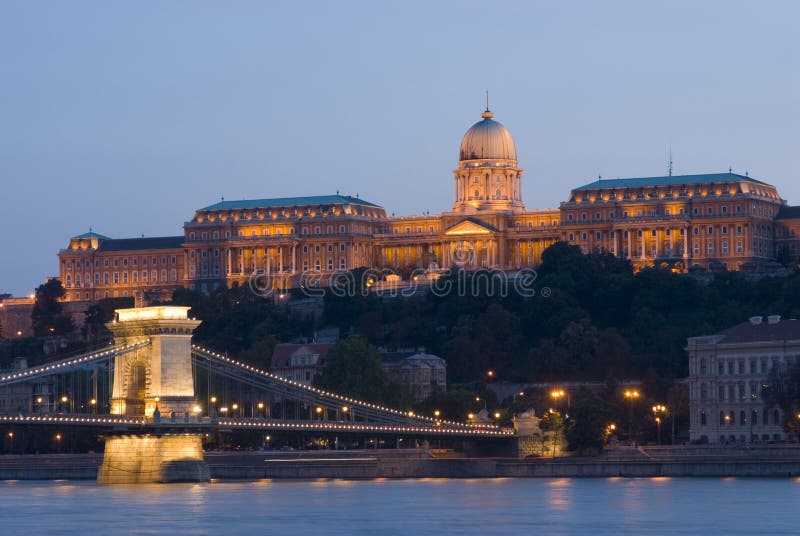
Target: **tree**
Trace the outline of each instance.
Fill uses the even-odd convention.
[[[314,385],[333,392],[369,402],[386,404],[395,406],[403,402],[399,384],[391,381],[382,365],[381,361],[376,349],[365,340],[357,336],[351,336],[346,339],[338,341],[328,352],[323,369],[320,375],[315,378]]]
[[[61,300],[66,296],[66,292],[60,280],[53,278],[37,288],[35,294],[35,303],[31,316],[35,336],[61,335],[68,334],[74,330],[74,325],[70,317],[62,313],[62,305]]]
[[[593,395],[588,395],[577,398],[570,411],[572,418],[566,432],[566,437],[569,450],[575,450],[582,454],[595,453],[603,450],[607,437],[608,427],[613,422],[615,413],[613,408],[604,400]]]

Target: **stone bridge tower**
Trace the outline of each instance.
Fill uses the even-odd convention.
[[[116,357],[110,413],[114,414],[152,417],[156,405],[163,416],[173,411],[177,413],[190,412],[195,404],[195,398],[191,354],[191,336],[200,321],[187,318],[189,307],[177,306],[156,306],[143,308],[117,310],[114,321],[106,325],[113,333],[115,344],[129,344],[149,339],[152,344],[134,352]]]

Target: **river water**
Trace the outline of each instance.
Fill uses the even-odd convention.
[[[605,479],[435,479],[346,481],[342,480],[234,482],[158,485],[102,486],[89,482],[34,482],[12,481],[0,482],[0,534],[29,536],[38,534],[55,535],[153,534],[276,535],[341,535],[358,534],[383,535],[462,534],[676,534],[797,534],[800,529],[800,479],[717,479],[663,478],[641,479],[613,478]]]

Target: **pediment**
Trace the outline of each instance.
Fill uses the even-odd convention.
[[[449,228],[444,234],[448,236],[467,235],[481,235],[492,234],[497,231],[492,226],[476,220],[470,219],[466,219]]]

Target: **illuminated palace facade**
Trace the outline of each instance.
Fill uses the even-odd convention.
[[[199,209],[184,226],[183,236],[114,240],[92,232],[72,238],[67,248],[59,251],[60,275],[71,301],[127,296],[136,298],[137,304],[163,298],[175,288],[186,287],[204,291],[247,281],[253,274],[270,274],[273,284],[286,287],[299,285],[303,273],[329,273],[366,266],[398,271],[423,270],[433,276],[449,268],[513,270],[540,263],[543,250],[559,240],[579,246],[585,252],[608,252],[631,260],[635,267],[659,266],[686,272],[691,266],[703,269],[762,270],[776,257],[797,261],[800,230],[800,207],[789,207],[771,184],[733,173],[599,180],[573,189],[559,208],[527,210],[522,202],[523,178],[512,136],[487,109],[461,140],[459,164],[454,172],[454,204],[450,212],[390,218],[383,207],[356,197],[340,195],[224,201]]]

